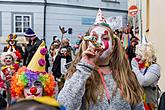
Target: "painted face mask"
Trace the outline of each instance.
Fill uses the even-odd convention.
[[[24,94],[25,98],[30,98],[42,96],[43,90],[42,83],[39,81],[35,81],[35,82],[31,84],[33,85],[26,85],[24,89]]]
[[[13,46],[14,44],[15,46],[15,41],[14,40],[10,40],[9,43],[9,45]]]
[[[66,48],[62,48],[60,51],[62,55],[67,56],[68,53]]]
[[[8,55],[7,55],[4,60],[5,64],[7,65],[11,65],[13,61],[11,60],[13,60],[12,56]]]
[[[99,58],[99,60],[105,60],[110,53],[111,53],[112,49],[112,38],[110,32],[111,31],[107,28],[103,26],[97,26],[93,28],[90,32],[90,36],[94,37],[96,41],[96,44],[97,46],[102,48],[102,50],[101,54]]]

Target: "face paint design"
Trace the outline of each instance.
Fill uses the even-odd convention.
[[[9,45],[13,46],[14,44],[15,46],[15,41],[11,40],[9,41]]]
[[[66,48],[62,48],[60,51],[62,55],[67,56],[68,52]]]
[[[29,85],[25,86],[24,90],[24,94],[25,98],[30,98],[42,96],[43,90],[42,83],[40,81],[36,81],[31,85]]]
[[[101,46],[103,50],[101,53],[100,58],[99,56],[99,60],[103,60],[102,61],[106,59],[112,51],[112,38],[110,32],[106,27],[102,26],[97,26],[93,28],[90,32],[90,36],[94,36],[96,38],[96,42],[100,45],[101,45]]]
[[[13,61],[13,60],[12,56],[8,55],[7,55],[4,60],[5,64],[7,65],[11,65]]]

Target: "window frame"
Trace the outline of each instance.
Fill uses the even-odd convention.
[[[14,34],[15,32],[17,35],[21,35],[24,34],[24,18],[25,16],[29,16],[29,26],[27,27],[32,28],[33,22],[33,14],[31,13],[13,13],[12,19],[13,21],[12,25],[13,24],[12,28],[14,29],[12,29]],[[21,16],[21,24],[22,22],[21,27],[22,28],[21,32],[16,32],[16,16]]]

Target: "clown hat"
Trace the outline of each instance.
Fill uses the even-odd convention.
[[[38,48],[36,52],[30,62],[27,67],[27,69],[35,72],[45,72],[45,64],[46,66],[45,56],[47,52],[47,49],[45,48],[45,44],[43,41]]]
[[[12,34],[12,33],[8,35],[8,39],[6,40],[7,42],[11,40],[12,40],[16,41],[17,35],[16,34]]]
[[[96,20],[95,18],[95,23],[94,24],[106,23],[106,21],[103,14],[102,13],[101,9],[99,9],[97,13]]]
[[[24,67],[24,66],[20,68],[19,69],[16,74],[15,73],[12,77],[11,84],[12,82],[11,89],[11,93],[13,97],[15,97],[23,95],[23,91],[26,86],[28,85],[32,85],[35,81],[38,81],[42,83],[43,89],[43,94],[41,95],[48,96],[53,96],[55,92],[54,90],[55,84],[53,75],[46,72],[45,69],[46,62],[45,60],[45,56],[47,52],[47,49],[45,48],[45,44],[43,41],[38,48],[36,52],[30,62],[27,67]]]
[[[27,37],[32,37],[36,36],[35,32],[30,28],[28,28],[25,33],[24,36]]]

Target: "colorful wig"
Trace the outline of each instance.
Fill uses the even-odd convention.
[[[54,90],[55,84],[53,75],[49,74],[45,72],[41,73],[42,72],[34,72],[30,70],[29,70],[25,67],[21,67],[18,71],[18,72],[13,75],[11,82],[11,91],[12,97],[19,97],[23,95],[23,91],[26,85],[33,85],[31,84],[35,81],[40,81],[42,83],[43,89],[43,95],[46,96],[53,96],[55,92]]]

